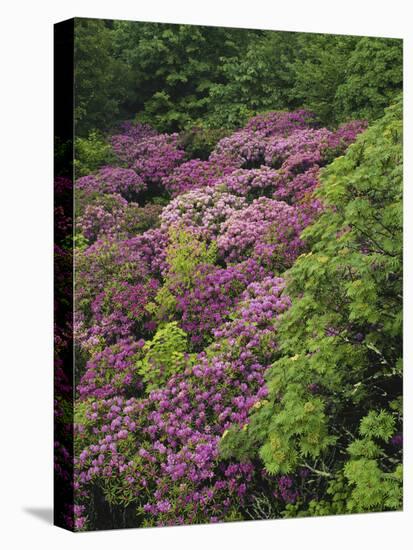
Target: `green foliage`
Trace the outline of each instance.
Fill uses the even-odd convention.
[[[75,125],[76,135],[86,136],[91,129],[105,130],[114,125],[122,115],[120,105],[127,94],[130,75],[129,67],[116,56],[114,50],[113,32],[109,23],[103,20],[75,18]]]
[[[370,411],[368,415],[362,419],[360,426],[360,434],[368,438],[375,437],[388,441],[393,434],[395,429],[395,422],[394,417],[384,410],[378,412],[374,411]]]
[[[62,242],[62,248],[67,250],[71,250],[75,249],[78,253],[86,249],[89,245],[88,240],[80,233],[78,232],[74,235],[68,235]]]
[[[360,421],[359,433],[364,437],[355,440],[349,445],[348,450],[351,458],[344,466],[344,473],[352,490],[347,503],[348,510],[360,512],[372,510],[391,509],[400,509],[402,501],[402,464],[397,464],[398,460],[388,455],[384,447],[379,445],[379,441],[386,444],[395,431],[396,421],[395,415],[381,409],[381,411],[371,411]]]
[[[182,146],[189,155],[193,158],[198,158],[202,160],[207,160],[210,154],[219,140],[231,133],[231,130],[223,128],[208,128],[201,126],[194,127],[182,132],[180,137]]]
[[[202,264],[215,264],[217,257],[217,246],[215,241],[208,245],[205,241],[198,238],[192,233],[183,229],[178,229],[172,228],[170,231],[170,242],[167,251],[167,262],[169,269],[167,277],[171,284],[180,284],[187,288],[192,286],[198,273],[197,267]]]
[[[291,60],[290,66],[294,76],[294,83],[291,94],[300,104],[312,111],[325,123],[331,124],[341,119],[341,113],[337,111],[336,92],[338,87],[345,79],[347,61],[350,54],[357,42],[358,38],[349,36],[342,36],[322,34],[318,35],[304,33],[299,35],[298,40],[299,55]]]
[[[323,170],[318,196],[326,204],[326,212],[303,233],[310,246],[310,252],[301,256],[287,274],[287,292],[294,304],[283,316],[278,328],[280,357],[267,372],[269,395],[266,402],[254,411],[247,429],[229,432],[221,444],[223,455],[246,459],[258,453],[269,473],[288,473],[305,466],[320,480],[328,480],[321,491],[326,513],[332,513],[332,483],[344,476],[350,486],[344,501],[347,511],[394,509],[400,507],[400,452],[387,441],[401,426],[400,398],[401,394],[402,312],[402,110],[400,101],[386,111],[385,116],[358,138],[345,155]],[[320,512],[319,505],[311,504],[315,511]],[[308,503],[300,508],[309,511]]]
[[[174,292],[179,288],[191,288],[193,285],[198,275],[198,266],[205,264],[215,264],[218,254],[216,240],[209,245],[192,233],[184,230],[183,228],[171,228],[169,234],[169,243],[166,257],[168,268],[168,272],[165,276],[164,284],[158,291],[154,301],[147,305],[147,310],[159,320],[169,320],[173,318],[176,310],[176,301]]]
[[[402,483],[403,477],[401,464],[397,465],[394,471],[386,472],[381,469],[377,460],[363,458],[350,461],[345,465],[344,472],[350,485],[354,487],[347,502],[347,510],[351,512],[359,512],[389,510],[397,510],[401,509],[402,503]]]
[[[293,83],[293,74],[289,64],[296,54],[298,34],[283,32],[265,32],[263,35],[250,42],[245,54],[222,59],[222,69],[224,80],[211,86],[208,113],[206,119],[207,123],[213,127],[220,127],[225,126],[234,127],[243,125],[248,118],[262,111],[282,109],[294,106],[294,100],[289,93]]]
[[[76,133],[85,137],[91,129],[107,130],[118,122],[121,116],[147,122],[161,131],[187,130],[198,126],[215,129],[239,127],[249,117],[259,112],[304,107],[314,111],[324,124],[336,124],[348,119],[360,117],[374,120],[382,115],[384,109],[402,89],[402,41],[394,39],[303,33],[295,33],[137,22],[76,19],[75,30]]]
[[[75,159],[74,163],[75,167],[75,173],[76,177],[81,177],[90,174],[105,165],[115,164],[115,157],[109,144],[105,142],[102,135],[97,131],[91,131],[86,138],[76,137],[75,142]]]
[[[402,90],[402,41],[394,39],[330,35],[302,34],[297,37],[298,54],[290,60],[294,85],[290,93],[299,104],[314,112],[325,124],[336,124],[344,120],[363,118],[372,121],[383,115],[383,111]]]
[[[145,386],[147,392],[163,386],[171,377],[180,372],[189,364],[191,357],[186,353],[187,345],[187,334],[178,326],[177,322],[170,322],[159,328],[151,341],[146,342],[142,350],[145,355],[143,359],[138,361],[137,366],[138,373],[142,376]]]
[[[198,121],[202,119],[207,109],[209,92],[214,83],[219,82],[222,78],[221,57],[242,54],[250,40],[259,35],[261,31],[250,31],[213,27],[151,23],[139,23],[119,21],[115,23],[115,42],[120,59],[130,67],[133,77],[133,86],[129,98],[135,109],[140,115],[140,120],[148,122],[161,131],[172,131],[193,126]]]
[[[350,492],[347,480],[342,473],[338,473],[334,479],[328,481],[325,491],[326,498],[318,500],[314,499],[310,500],[307,505],[303,505],[303,500],[299,499],[296,504],[288,504],[282,514],[283,517],[299,517],[335,515],[348,513],[346,505]]]
[[[345,118],[358,118],[375,119],[381,116],[384,110],[402,90],[403,80],[403,44],[401,40],[395,39],[372,38],[364,37],[358,41],[356,46],[349,56],[346,66],[346,78],[337,89],[336,98],[339,111]]]

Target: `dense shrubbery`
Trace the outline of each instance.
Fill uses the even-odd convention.
[[[75,142],[56,137],[55,212],[56,325],[55,330],[55,460],[58,520],[74,530],[215,522],[401,509],[402,494],[402,169],[401,124],[402,44],[401,40],[119,21],[75,20]],[[70,190],[75,177],[75,202]]]
[[[400,508],[401,493],[400,314],[401,278],[401,149],[400,106],[390,109],[383,120],[367,130],[364,121],[351,122],[334,131],[319,126],[314,116],[306,111],[272,112],[251,118],[244,127],[217,140],[205,157],[192,159],[185,135],[158,133],[146,125],[123,123],[109,140],[112,165],[88,158],[93,171],[76,179],[76,333],[75,526],[78,530],[143,525],[164,525]]]
[[[384,118],[361,136],[345,156],[338,159],[324,171],[316,195],[322,202],[325,210],[318,220],[301,234],[309,248],[285,275],[292,305],[278,326],[280,349],[279,357],[266,373],[269,394],[258,411],[252,415],[246,432],[233,429],[222,445],[223,456],[249,460],[258,454],[269,473],[295,475],[302,466],[308,468],[308,484],[295,505],[287,507],[283,515],[300,515],[395,509],[401,507],[402,466],[401,462],[402,328],[401,306],[402,286],[402,146],[401,103],[388,110]]]

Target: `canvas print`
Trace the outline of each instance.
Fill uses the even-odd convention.
[[[214,523],[402,510],[402,43],[400,39],[77,18],[55,25],[55,524],[76,531]]]

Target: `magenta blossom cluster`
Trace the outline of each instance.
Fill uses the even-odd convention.
[[[146,189],[146,184],[140,176],[132,169],[117,167],[107,166],[102,168],[95,174],[81,177],[76,182],[76,188],[87,193],[92,193],[97,192],[101,194],[119,194],[126,199],[130,200]]]
[[[266,146],[268,139],[275,138],[281,139],[290,135],[296,131],[309,128],[313,123],[313,115],[302,110],[290,113],[286,112],[272,112],[257,116],[251,119],[244,128],[219,141],[211,155],[210,160],[218,160],[224,157],[229,157],[239,164],[239,167],[246,167],[250,164],[263,164]]]
[[[151,279],[145,284],[140,283],[134,284],[123,281],[108,284],[90,303],[90,314],[79,312],[76,317],[76,334],[78,342],[86,349],[91,349],[114,343],[122,339],[138,337],[145,327],[145,322],[150,323],[145,309],[147,305],[155,296],[160,283],[155,279]]]
[[[326,128],[318,129],[309,128],[297,131],[284,138],[277,136],[272,136],[267,139],[264,148],[264,156],[265,164],[269,166],[275,166],[286,172],[301,173],[315,164],[320,165],[329,146],[329,140],[333,138],[333,133]]]
[[[117,240],[113,238],[100,239],[83,251],[76,251],[76,263],[78,271],[76,290],[76,295],[78,302],[85,300],[89,297],[93,298],[110,283],[115,283],[123,280],[131,283],[144,281],[151,277],[159,278],[166,265],[166,249],[168,242],[168,236],[160,229],[151,229],[141,235],[125,240]]]
[[[122,135],[133,138],[136,142],[143,141],[143,140],[157,135],[157,131],[153,127],[148,124],[138,122],[134,121],[123,121],[119,126],[119,134],[116,135]]]
[[[234,262],[243,261],[251,257],[279,272],[283,271],[291,265],[295,259],[303,250],[304,244],[300,237],[301,232],[311,220],[298,209],[281,201],[261,197],[252,202],[249,206],[235,213],[222,225],[222,229],[217,241],[220,253],[227,261]]]
[[[179,134],[157,134],[159,135],[150,136],[143,138],[139,135],[137,139],[130,135],[122,136],[118,136],[112,139],[112,146],[115,153],[121,161],[125,162],[128,167],[136,171],[140,178],[148,184],[160,183],[163,178],[168,176],[185,158],[185,153],[180,147],[179,138]]]
[[[281,296],[285,285],[281,278],[267,278],[261,283],[251,283],[244,292],[242,301],[235,308],[235,319],[224,324],[224,329],[214,348],[215,354],[201,353],[196,364],[171,378],[166,387],[152,392],[146,400],[115,398],[93,403],[87,415],[94,428],[91,432],[87,422],[76,427],[80,437],[89,443],[79,455],[76,464],[76,487],[79,495],[88,495],[87,486],[100,477],[122,479],[144,513],[155,519],[156,524],[192,523],[220,520],[245,499],[252,472],[251,463],[218,463],[220,439],[234,423],[244,427],[248,422],[248,411],[268,393],[264,383],[264,375],[267,365],[260,362],[259,344],[269,331],[275,337],[275,323],[279,315],[289,307],[289,298]],[[124,374],[124,356],[119,371]],[[127,448],[122,444],[123,440],[128,441]],[[136,451],[139,459],[132,460]],[[97,367],[90,365],[91,373]],[[111,363],[118,362],[115,356]]]
[[[291,204],[304,201],[314,189],[317,185],[318,179],[319,166],[315,165],[299,175],[289,173],[283,170],[278,170],[265,166],[255,169],[239,169],[218,181],[218,184],[222,184],[226,190],[236,195],[244,196],[250,201],[261,196],[265,196],[271,198]]]
[[[233,320],[226,323],[214,330],[215,344],[218,350],[222,347],[220,340],[224,338],[233,353],[240,349],[250,352],[258,359],[265,362],[272,356],[277,346],[275,329],[279,315],[286,311],[291,305],[290,298],[283,293],[285,285],[283,278],[267,276],[260,281],[262,282],[251,283],[242,294],[241,301],[237,308],[238,316]]]
[[[220,454],[220,444],[232,427],[248,431],[251,408],[259,407],[268,394],[264,375],[279,353],[278,323],[291,304],[285,290],[284,273],[307,248],[302,232],[324,209],[314,196],[320,169],[347,148],[365,127],[365,122],[351,122],[334,131],[317,127],[313,114],[301,110],[290,113],[273,112],[255,116],[242,128],[219,141],[208,160],[191,159],[182,148],[183,139],[176,134],[158,134],[146,125],[125,123],[110,141],[121,166],[105,168],[77,181],[77,230],[84,237],[75,251],[75,344],[79,357],[76,374],[75,481],[76,505],[68,510],[68,520],[79,531],[99,525],[102,504],[115,515],[136,518],[136,525],[166,525],[223,521],[242,517],[243,511],[254,508],[256,494],[264,484],[275,503],[274,509],[296,502],[304,477],[284,476],[274,478],[249,461],[226,460]],[[150,393],[140,377],[155,363],[145,364],[147,346],[154,345],[154,361],[171,364],[170,379],[160,381]],[[194,235],[193,244],[186,237],[184,260],[177,252],[179,231]],[[202,244],[213,252],[204,263],[196,264],[197,252]],[[57,415],[62,418],[63,408],[57,403]],[[179,352],[175,346],[178,330],[180,338]],[[193,266],[186,260],[193,251]]]
[[[214,186],[221,177],[231,173],[237,167],[230,157],[225,157],[219,162],[209,161],[205,161],[197,159],[190,160],[176,167],[171,174],[162,180],[163,185],[168,192],[174,197],[197,188],[210,187]]]
[[[113,150],[116,156],[123,161],[126,161],[132,157],[132,153],[137,144],[145,140],[153,137],[157,135],[157,132],[153,128],[146,124],[134,123],[131,121],[126,121],[119,126],[119,131],[115,135],[111,136],[110,141]]]
[[[343,153],[346,148],[354,142],[358,134],[362,132],[366,129],[368,124],[366,120],[354,120],[340,125],[338,129],[334,132],[333,136],[329,139],[329,147],[337,149],[339,153]]]
[[[76,219],[76,229],[91,243],[105,236],[115,235],[121,231],[121,225],[128,202],[119,194],[104,194],[102,195],[94,195],[92,200],[89,200],[85,207],[83,213]]]
[[[235,305],[248,284],[263,277],[263,269],[255,260],[249,259],[244,262],[223,268],[209,265],[200,266],[195,288],[187,290],[177,296],[177,310],[182,315],[181,324],[182,328],[190,335],[192,343],[197,346],[203,345],[211,340],[213,330],[227,320],[233,311]]]
[[[245,130],[258,133],[263,137],[273,136],[276,135],[284,137],[298,130],[314,126],[316,124],[315,115],[312,113],[303,109],[300,109],[292,112],[272,111],[254,116],[249,120],[245,126]]]
[[[144,341],[142,340],[135,342],[129,339],[124,339],[94,354],[86,365],[85,371],[78,384],[77,388],[80,398],[84,399],[92,397],[95,399],[104,399],[119,395],[125,396],[129,392],[136,393],[140,391],[142,387],[142,383],[136,373],[135,361],[138,350],[143,347]]]
[[[160,224],[160,220],[159,216],[162,209],[162,206],[149,203],[142,207],[134,202],[127,202],[120,194],[99,194],[95,193],[79,199],[79,215],[76,221],[76,230],[82,234],[88,241],[90,245],[98,239],[102,239],[110,237],[126,239],[134,237],[152,228],[156,228]]]

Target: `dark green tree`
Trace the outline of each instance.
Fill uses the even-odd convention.
[[[362,117],[372,121],[381,116],[384,109],[402,89],[402,41],[393,39],[238,29],[170,24],[76,19],[75,77],[76,97],[75,114],[78,134],[86,138],[89,131],[110,129],[121,119],[136,117],[162,131],[187,131],[194,127],[212,129],[232,128],[242,125],[248,117],[263,111],[304,107],[315,112],[323,124],[334,126],[346,120]]]
[[[206,123],[214,127],[230,127],[241,126],[250,117],[262,111],[294,108],[300,104],[291,97],[291,90],[293,82],[293,74],[290,64],[296,53],[297,44],[299,35],[295,33],[266,31],[263,35],[250,42],[246,51],[232,57],[222,59],[222,73],[225,81],[211,85]]]
[[[295,98],[299,104],[315,112],[323,123],[333,125],[356,118],[364,118],[372,122],[382,116],[385,109],[402,90],[402,41],[393,39],[319,34],[298,34],[298,48],[292,61],[291,68],[294,74],[294,84],[290,95]]]
[[[211,87],[224,79],[220,58],[237,55],[241,56],[251,40],[256,39],[261,32],[226,28],[152,23],[116,22],[115,27],[117,51],[121,59],[130,66],[133,76],[133,91],[128,102],[139,115],[140,120],[148,122],[162,131],[173,131],[188,127],[201,120],[208,108],[208,98]]]
[[[346,77],[344,82],[338,86],[336,94],[336,102],[338,111],[343,118],[364,118],[373,120],[381,116],[384,110],[401,91],[403,83],[403,44],[401,40],[381,38],[365,38],[360,39],[350,55],[346,67]]]
[[[355,47],[359,39],[351,36],[342,36],[323,34],[310,34],[302,33],[297,36],[297,49],[290,63],[290,67],[293,73],[293,85],[289,94],[302,106],[314,112],[324,124],[332,124],[341,120],[341,113],[337,111],[336,93],[339,86],[346,78],[346,69],[349,56],[351,52]]]
[[[103,20],[75,18],[75,113],[76,135],[86,136],[92,129],[107,130],[123,116],[121,106],[129,92],[129,70],[126,64],[116,57],[114,51],[114,33],[110,27],[111,23]]]

